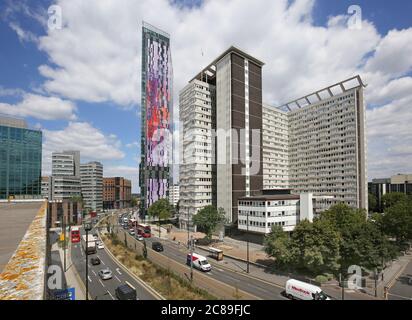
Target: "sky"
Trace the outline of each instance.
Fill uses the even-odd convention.
[[[271,105],[277,106],[332,84],[359,74],[367,85],[365,96],[367,105],[368,171],[369,179],[387,177],[399,173],[412,173],[412,18],[412,1],[399,0],[390,2],[382,0],[367,1],[325,0],[193,0],[52,0],[29,1],[0,0],[0,113],[26,119],[30,126],[43,130],[43,176],[51,173],[51,152],[72,149],[81,150],[81,161],[102,161],[105,176],[124,176],[132,180],[134,192],[138,192],[138,163],[140,156],[140,115],[141,25],[143,20],[170,33],[174,74],[174,109],[178,111],[178,93],[194,75],[230,46],[234,45],[265,62],[263,70],[263,101]],[[61,9],[62,29],[50,28],[48,8],[55,4]],[[355,3],[361,10],[361,16],[347,9]]]

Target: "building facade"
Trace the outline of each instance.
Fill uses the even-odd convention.
[[[129,208],[131,205],[131,192],[132,188],[131,181],[122,177],[104,177],[103,180],[103,209],[118,209]]]
[[[288,114],[280,109],[274,108],[267,105],[263,105],[262,133],[263,141],[263,172],[264,176],[263,185],[263,189],[285,189],[289,188],[289,127]]]
[[[80,165],[81,188],[81,192],[83,200],[83,205],[86,210],[99,212],[103,210],[103,165],[99,162],[91,162]]]
[[[181,194],[181,216],[188,215],[189,218],[205,205],[212,204],[225,210],[227,222],[233,225],[237,225],[238,207],[238,198],[246,196],[255,195],[261,191],[263,186],[262,153],[262,62],[235,47],[230,47],[198,74],[180,94],[180,118],[183,123],[183,158],[197,159],[193,164],[180,166],[181,178],[180,182]],[[190,170],[196,170],[198,165],[207,166],[197,172],[194,179]],[[200,198],[191,201],[195,197]]]
[[[169,190],[169,202],[174,206],[176,206],[178,203],[180,199],[180,186],[178,185],[172,185]]]
[[[50,183],[50,177],[46,176],[42,177],[41,178],[41,194],[42,198],[47,198],[47,200],[50,196],[50,187],[49,189]]]
[[[8,199],[11,197],[18,199],[25,198],[41,198],[41,181],[42,147],[42,131],[29,129],[25,121],[11,118],[0,117],[0,199]]]
[[[278,109],[283,110],[288,109],[283,113],[287,118],[288,155],[287,160],[287,174],[282,179],[289,182],[284,184],[295,193],[312,193],[316,196],[324,196],[323,200],[317,201],[317,211],[322,211],[337,203],[345,203],[352,207],[368,209],[366,154],[365,121],[365,108],[363,100],[363,91],[364,85],[360,77],[356,76],[283,105]],[[279,177],[273,177],[273,170],[282,172],[283,166],[274,161],[268,161],[264,170],[265,182],[266,186],[275,185]],[[272,134],[283,128],[277,123],[273,123]],[[272,152],[267,146],[271,138],[267,137],[264,152]],[[274,111],[264,113],[265,123]],[[273,166],[268,170],[268,162]],[[282,155],[279,151],[278,156]]]
[[[54,201],[58,201],[69,200],[73,197],[80,196],[81,194],[80,167],[80,151],[64,151],[62,152],[52,152],[52,175],[49,180],[49,192],[50,196],[49,200]]]
[[[208,205],[216,205],[216,175],[214,139],[212,130],[216,127],[215,122],[215,85],[196,79],[190,82],[180,93],[179,97],[180,111],[180,119],[181,129],[180,133],[181,143],[181,152],[179,169],[180,201],[179,208],[181,215],[181,222],[189,220],[190,224],[191,217],[204,207]]]
[[[142,30],[142,91],[141,142],[141,158],[139,174],[139,183],[141,191],[141,214],[144,215],[150,206],[159,199],[168,197],[168,190],[170,175],[170,155],[172,98],[173,92],[172,86],[173,82],[173,76],[170,43],[170,36],[166,33],[144,22]]]
[[[375,196],[377,203],[376,208],[370,208],[373,210],[379,212],[383,212],[384,208],[383,207],[382,197],[386,194],[396,192],[403,193],[407,195],[412,195],[412,174],[400,174],[392,176],[391,178],[378,179],[374,179],[368,183],[368,192]]]
[[[67,226],[72,225],[77,225],[81,223],[82,215],[82,206],[81,202],[72,201],[68,200],[54,200],[52,201],[48,201],[48,214],[49,224],[51,228],[60,227],[64,224]]]

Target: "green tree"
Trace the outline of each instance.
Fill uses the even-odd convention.
[[[225,212],[223,208],[216,209],[214,206],[210,205],[201,209],[197,214],[193,216],[193,220],[194,224],[198,226],[200,229],[206,233],[206,238],[211,241],[213,232],[216,230],[217,226],[225,221]]]
[[[274,257],[277,265],[283,268],[288,266],[293,268],[296,264],[296,261],[294,259],[294,254],[291,240],[288,235],[281,226],[272,226],[271,232],[265,236],[264,243],[264,250],[269,256]]]
[[[368,208],[369,212],[376,212],[378,208],[377,198],[376,197],[373,193],[369,193],[368,196]]]
[[[400,249],[404,250],[408,242],[412,240],[412,200],[405,198],[401,199],[391,205],[385,209],[385,212],[382,218],[383,229],[386,234],[396,239],[396,243]]]
[[[392,193],[388,193],[382,196],[382,203],[384,210],[389,208],[398,203],[399,202],[406,201],[408,200],[408,196],[403,193],[394,192]]]
[[[296,264],[312,274],[319,274],[329,272],[335,273],[339,268],[340,250],[341,239],[339,233],[334,229],[333,224],[325,220],[316,219],[313,223],[306,220],[299,223],[296,227],[292,235],[292,246],[298,249],[297,251]]]
[[[168,199],[164,198],[160,199],[154,203],[149,207],[148,212],[149,216],[153,217],[158,219],[159,233],[159,237],[160,235],[160,228],[161,220],[165,220],[170,218],[171,217],[172,207]]]

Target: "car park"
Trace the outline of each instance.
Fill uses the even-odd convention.
[[[113,275],[110,269],[106,268],[108,269],[104,269],[100,270],[98,274],[101,279],[104,280],[108,280],[112,278],[113,276]]]

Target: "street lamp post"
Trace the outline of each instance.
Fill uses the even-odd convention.
[[[86,223],[84,227],[85,228],[86,236],[86,248],[85,252],[86,262],[86,277],[85,281],[86,285],[86,300],[88,300],[88,264],[88,232],[91,231],[92,228],[90,224],[88,223]]]
[[[192,235],[190,240],[191,248],[191,261],[190,265],[191,269],[190,274],[190,280],[192,284],[193,280],[193,237]]]
[[[190,237],[189,222],[189,208],[188,206],[187,213],[187,238],[188,248],[189,246]]]
[[[64,266],[64,272],[66,272],[66,228],[65,223],[64,214],[62,214],[62,222],[61,222],[63,237],[63,243],[64,259],[64,263],[63,268]]]
[[[249,266],[249,211],[247,211],[247,238],[246,236],[247,240],[247,273],[251,272],[250,271]]]

